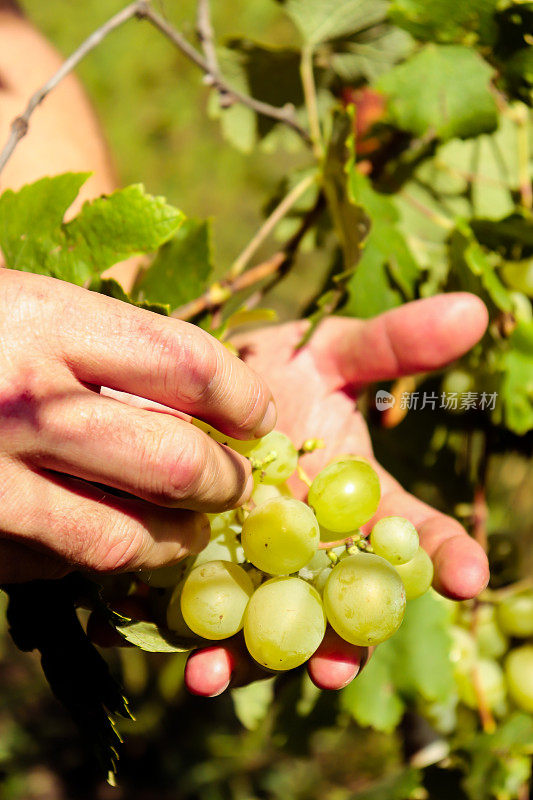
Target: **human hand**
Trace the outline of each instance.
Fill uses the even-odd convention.
[[[246,501],[252,489],[249,461],[229,448],[218,444],[179,415],[183,412],[203,418],[228,435],[243,439],[266,434],[275,424],[275,410],[266,383],[217,341],[194,325],[170,319],[47,277],[0,269],[0,481],[2,500],[0,508],[0,583],[60,577],[72,569],[108,572],[155,568],[203,548],[209,539],[209,523],[203,512],[221,511]],[[118,392],[115,397],[100,395],[102,385]]]
[[[274,394],[278,409],[277,429],[284,431],[297,445],[309,438],[323,438],[326,447],[302,458],[302,466],[312,478],[333,456],[343,453],[361,454],[369,458],[380,476],[382,495],[377,514],[364,528],[367,532],[379,518],[393,514],[405,516],[417,527],[422,545],[433,559],[435,570],[434,587],[444,595],[457,599],[472,598],[484,588],[488,580],[488,563],[485,553],[457,521],[422,502],[404,490],[375,460],[366,423],[353,400],[367,383],[440,368],[469,350],[481,337],[487,325],[487,311],[478,297],[464,293],[455,293],[414,302],[366,321],[333,317],[324,321],[304,348],[294,351],[309,323],[299,321],[255,332],[236,341],[247,362],[267,380]],[[308,669],[320,684],[331,688],[342,685],[369,657],[363,648],[347,647],[331,632],[324,644],[310,660]],[[246,666],[247,656],[242,646],[234,642],[227,652],[222,645],[191,655],[186,677],[190,690],[201,692],[207,670],[211,686],[213,671],[219,676],[218,687],[228,686],[232,669],[243,675],[257,675]],[[304,499],[308,488],[295,478],[291,487],[296,496]]]

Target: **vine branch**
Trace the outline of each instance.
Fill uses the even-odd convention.
[[[310,142],[309,134],[303,129],[295,119],[293,106],[289,103],[281,108],[259,100],[230,87],[220,74],[212,74],[207,59],[194,48],[181,33],[156,12],[146,3],[144,3],[144,11],[139,15],[146,19],[163,34],[185,55],[208,76],[210,85],[217,90],[227,96],[228,101],[241,103],[257,113],[274,119],[285,124],[299,134],[306,142]]]
[[[292,264],[301,242],[307,232],[323,209],[323,196],[320,194],[315,204],[304,217],[298,229],[281,250],[275,253],[268,259],[260,263],[241,274],[232,277],[231,270],[223,279],[207,288],[205,292],[197,298],[174,310],[170,316],[184,320],[189,320],[208,311],[216,311],[235,294],[266,281],[254,297],[257,301],[284,276]],[[247,301],[246,308],[252,308],[256,303]]]
[[[78,66],[85,56],[98,46],[110,33],[132,18],[145,19],[164,35],[191,61],[207,75],[208,84],[217,90],[230,103],[239,103],[262,115],[276,120],[290,127],[308,143],[310,142],[309,134],[296,122],[293,105],[289,104],[279,107],[260,101],[229,86],[219,71],[215,53],[209,11],[205,1],[200,0],[198,14],[204,54],[200,53],[180,32],[150,7],[150,0],[135,0],[105,22],[80,44],[78,48],[69,56],[47,82],[32,95],[23,113],[13,120],[8,138],[0,154],[0,172],[2,171],[19,143],[28,134],[30,119],[36,109],[59,83]]]
[[[310,46],[305,46],[301,53],[300,73],[310,129],[310,139],[315,157],[319,160],[323,157],[323,149],[322,138],[317,101],[316,87],[314,78],[313,51]]]
[[[257,250],[274,229],[277,225],[303,195],[312,185],[317,177],[313,174],[305,177],[288,193],[274,209],[264,222],[252,239],[236,259],[231,268],[229,274],[230,278],[234,279],[242,273]]]
[[[34,111],[54,88],[70,73],[75,69],[85,56],[101,43],[110,33],[132,18],[141,14],[146,4],[145,0],[136,0],[113,16],[91,34],[63,63],[54,75],[40,88],[32,95],[24,112],[13,120],[8,138],[0,155],[0,172],[2,171],[20,141],[28,132],[30,119]]]
[[[213,27],[212,26],[209,0],[198,0],[197,5],[197,35],[205,57],[206,62],[209,68],[209,74],[220,76],[220,71],[216,52]]]

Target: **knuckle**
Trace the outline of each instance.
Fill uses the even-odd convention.
[[[215,341],[208,335],[185,323],[173,329],[164,328],[152,335],[152,349],[156,350],[157,373],[165,376],[165,389],[171,397],[179,396],[182,400],[193,405],[203,402],[210,396],[215,378],[220,368],[220,356]]]
[[[93,536],[85,548],[82,557],[82,562],[85,568],[99,572],[108,572],[129,571],[138,567],[144,557],[144,538],[141,528],[137,526],[130,520],[125,518],[122,524],[113,526],[101,524],[99,534]]]
[[[167,443],[164,447],[165,451],[156,458],[153,472],[152,489],[151,493],[155,502],[170,501],[178,502],[193,497],[199,493],[207,470],[209,459],[209,443],[203,440],[203,435],[193,435],[182,438],[176,449],[169,450]]]
[[[99,572],[124,571],[134,567],[140,555],[143,545],[142,529],[130,518],[125,515],[120,521],[114,519],[105,506],[92,508],[85,505],[76,510],[70,510],[68,517],[58,521],[64,530],[68,530],[69,534],[66,540],[64,556],[67,561],[77,567]]]

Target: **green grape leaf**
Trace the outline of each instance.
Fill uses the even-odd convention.
[[[145,302],[136,303],[125,291],[121,285],[113,279],[105,279],[98,277],[93,279],[88,287],[90,290],[139,307],[165,316],[169,316],[171,309],[169,305]]]
[[[475,51],[461,45],[438,45],[431,43],[381,77],[376,86],[388,96],[388,113],[390,121],[399,128],[420,137],[432,135],[444,140],[456,137],[466,138],[493,130],[497,124],[497,106],[489,88],[493,70]]]
[[[212,91],[209,96],[207,110],[208,114],[211,118],[220,120],[222,135],[234,147],[244,153],[251,153],[257,141],[257,115],[253,110],[240,103],[235,103],[225,108],[220,101],[220,96],[218,92]],[[250,89],[246,72],[246,59],[239,51],[221,47],[217,52],[218,61],[222,72],[229,85],[242,93],[249,94]]]
[[[325,159],[323,177],[323,188],[330,215],[337,233],[342,255],[341,259],[335,257],[323,291],[316,301],[316,309],[309,317],[312,323],[299,344],[300,348],[308,341],[320,320],[329,313],[333,313],[345,297],[347,284],[354,272],[361,256],[363,243],[368,233],[370,222],[363,209],[353,195],[350,178],[355,162],[355,149],[353,108],[346,111],[335,110],[333,117],[332,131]]]
[[[191,651],[200,645],[198,640],[176,636],[172,631],[162,628],[154,623],[124,618],[113,612],[110,617],[110,621],[119,634],[128,642],[147,652],[169,652],[178,653]]]
[[[392,68],[393,65],[407,57],[413,47],[413,40],[406,32],[386,25],[377,25],[367,30],[362,31],[347,41],[336,43],[335,51],[330,54],[328,62],[334,72],[346,83],[354,82],[362,78],[371,83]]]
[[[233,68],[240,70],[240,88],[258,100],[281,108],[289,102],[296,108],[304,105],[304,99],[300,73],[300,52],[293,49],[268,47],[247,39],[233,39],[228,44],[225,57],[232,60]],[[277,124],[275,119],[257,114],[256,123],[257,138],[261,139],[268,135]],[[242,135],[235,130],[235,138]],[[222,110],[221,116],[227,113]]]
[[[10,268],[47,275],[52,274],[48,264],[49,255],[58,245],[65,214],[76,198],[81,187],[89,177],[89,173],[66,173],[52,177],[45,177],[31,184],[26,185],[16,192],[8,188],[0,197],[0,247],[3,253],[6,266]]]
[[[219,329],[214,334],[219,338],[226,339],[242,326],[251,325],[263,324],[275,322],[279,319],[276,311],[272,309],[262,308],[250,309],[242,308],[233,313],[227,318]]]
[[[519,320],[507,343],[507,351],[503,354],[501,366],[504,372],[501,388],[504,407],[504,421],[509,429],[520,435],[524,434],[533,429],[533,321]]]
[[[474,737],[470,736],[460,745],[460,754],[466,760],[463,786],[472,800],[492,800],[495,796],[501,800],[511,800],[519,796],[519,791],[529,780],[531,765],[529,754],[533,745],[533,717],[516,711],[502,722],[494,733],[481,733]]]
[[[521,259],[533,256],[533,226],[529,217],[516,213],[504,219],[493,221],[480,219],[471,221],[471,227],[477,239],[483,246],[495,251],[508,260]]]
[[[499,4],[498,0],[439,0],[392,0],[389,15],[393,23],[406,30],[418,39],[442,43],[454,43],[471,45],[479,41],[484,44],[490,44],[495,41],[498,30],[494,15]]]
[[[512,191],[518,189],[520,181],[517,153],[517,125],[506,115],[499,115],[497,130],[492,134],[487,134],[468,140],[452,140],[438,148],[433,159],[423,165],[417,172],[417,177],[439,194],[449,195],[466,193],[470,185],[471,216],[480,218],[498,220],[512,213],[515,207]]]
[[[0,197],[0,245],[8,267],[51,276],[83,285],[112,265],[133,255],[152,252],[173,235],[183,221],[182,213],[167,204],[164,199],[146,194],[142,185],[134,185],[84,204],[79,214],[66,224],[63,218],[88,174],[68,174],[44,178],[15,192],[8,190]]]
[[[352,179],[355,162],[353,123],[353,114],[338,111],[334,114],[332,132],[325,160],[323,181],[325,194],[332,219],[337,232],[343,255],[343,272],[353,272],[361,256],[362,246],[369,229],[369,221],[363,209],[353,194]]]
[[[373,727],[384,732],[390,732],[397,726],[408,703],[420,698],[433,702],[446,700],[453,688],[452,664],[449,658],[450,640],[447,631],[447,611],[429,592],[408,604],[403,623],[396,634],[378,647],[369,663],[355,681],[343,690],[341,696],[341,706],[351,713],[359,724]]]
[[[368,318],[402,303],[404,299],[410,300],[414,298],[416,281],[419,275],[419,268],[398,225],[399,214],[392,200],[374,190],[369,180],[353,167],[350,171],[350,195],[360,205],[371,220],[371,228],[364,244],[361,258],[353,275],[347,283],[349,297],[347,303],[343,308],[343,313],[354,316]]]
[[[494,55],[499,64],[502,80],[507,90],[511,95],[519,98],[529,105],[533,107],[533,49],[530,36],[533,29],[533,2],[511,2],[496,15],[498,27],[498,40],[494,49]]]
[[[382,644],[374,653],[369,663],[358,677],[341,692],[340,697],[341,708],[349,712],[358,724],[364,726],[370,726],[382,732],[391,733],[398,725],[405,710],[405,703],[396,690],[394,679],[393,666],[389,654]]]
[[[395,773],[377,782],[370,788],[357,793],[356,800],[405,800],[410,798],[423,797],[420,793],[422,786],[422,771],[408,767],[400,772]]]
[[[383,18],[383,14],[386,4],[383,0],[286,0],[283,4],[285,10],[299,31],[305,43],[312,46],[317,44],[349,35],[359,30],[368,28]]]
[[[449,246],[449,253],[450,261],[453,267],[453,276],[464,289],[479,294],[486,294],[494,304],[503,311],[511,312],[513,308],[512,302],[509,292],[500,279],[493,264],[475,237],[469,225],[464,220],[457,220],[457,227],[450,237]]]
[[[256,730],[265,718],[272,704],[274,697],[274,686],[275,678],[268,678],[255,681],[247,685],[233,689],[231,695],[234,706],[235,714],[243,726],[249,730]]]
[[[447,630],[448,620],[448,610],[429,592],[415,600],[409,601],[404,621],[397,634],[385,644],[393,651],[394,675],[395,684],[404,698],[414,698],[421,697],[428,701],[443,702],[449,698],[454,686],[451,664],[449,660],[450,640]]]
[[[93,746],[104,773],[112,784],[118,761],[118,751],[121,741],[115,727],[114,715],[131,717],[122,689],[110,674],[108,666],[85,634],[76,613],[76,606],[89,600],[91,604],[95,601],[96,586],[80,575],[74,573],[60,580],[32,582],[2,587],[9,597],[8,618],[10,633],[17,647],[24,651],[39,650],[43,671],[53,692],[73,717],[82,734]]]
[[[205,290],[212,275],[213,267],[211,222],[187,218],[173,238],[162,247],[150,267],[141,275],[134,288],[133,293],[137,303],[157,303],[167,305],[174,309],[198,297]]]

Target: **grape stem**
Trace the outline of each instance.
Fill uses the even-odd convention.
[[[317,549],[322,549],[328,551],[344,545],[348,548],[353,547],[357,548],[357,551],[374,552],[371,546],[367,541],[365,537],[361,534],[355,541],[353,535],[351,535],[335,541],[325,542],[320,542]]]
[[[277,455],[276,451],[270,451],[264,458],[260,459],[251,458],[249,459],[251,464],[252,470],[257,471],[262,471],[271,463],[277,459]]]
[[[300,464],[297,465],[297,470],[298,476],[302,482],[306,484],[308,488],[310,488],[312,484],[312,480],[305,470],[302,468]]]

